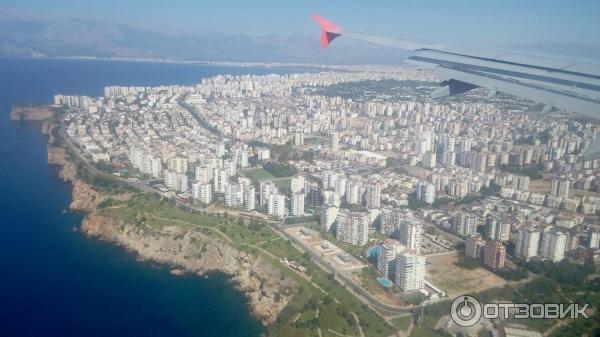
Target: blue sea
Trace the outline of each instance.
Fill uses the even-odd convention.
[[[110,243],[89,239],[72,229],[79,227],[83,214],[63,213],[70,203],[70,185],[57,177],[57,169],[46,164],[46,137],[40,133],[40,123],[20,123],[9,120],[10,107],[15,104],[35,103],[50,103],[54,94],[89,95],[102,95],[104,85],[144,86],[197,83],[203,78],[221,74],[259,74],[292,72],[285,69],[246,68],[81,60],[15,59],[0,59],[0,336],[130,336],[165,336],[247,337],[258,336],[264,331],[259,322],[248,314],[246,298],[228,283],[224,274],[201,278],[191,275],[180,277],[172,276],[167,268],[136,260],[134,255]]]

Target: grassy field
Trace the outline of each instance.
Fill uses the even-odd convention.
[[[214,237],[229,238],[232,246],[255,255],[260,254],[268,260],[286,276],[294,279],[299,285],[298,292],[280,315],[278,321],[267,330],[267,335],[272,337],[307,336],[317,336],[320,329],[323,337],[336,336],[336,333],[352,336],[359,336],[359,324],[367,337],[386,337],[394,333],[394,327],[365,305],[315,264],[307,254],[303,254],[292,246],[290,242],[277,235],[268,225],[258,221],[244,222],[232,217],[214,216],[193,213],[180,209],[167,200],[162,200],[152,195],[142,194],[127,202],[105,208],[100,211],[121,217],[129,222],[164,232],[171,228],[177,228],[180,232],[196,228]],[[299,262],[307,268],[308,280],[278,261],[283,257]]]
[[[253,169],[249,169],[240,171],[240,174],[250,179],[254,182],[257,183],[261,181],[272,181],[275,185],[280,191],[285,193],[291,189],[291,177],[279,178],[275,177],[274,175],[262,168],[255,168]]]
[[[255,169],[251,169],[240,171],[241,174],[255,182],[266,180],[271,180],[275,178],[271,173],[261,168],[257,168]]]

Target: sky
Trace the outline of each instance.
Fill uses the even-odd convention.
[[[172,33],[190,33],[202,31],[211,31],[231,33],[242,33],[255,36],[272,34],[319,33],[308,15],[315,12],[337,23],[346,31],[367,32],[422,41],[470,45],[505,46],[546,42],[577,42],[600,48],[600,0],[472,0],[386,0],[372,1],[328,0],[324,1],[308,0],[281,0],[277,1],[255,0],[221,0],[215,1],[193,0],[110,0],[97,1],[67,0],[0,0],[0,10],[39,17],[76,17],[120,23],[153,30]]]

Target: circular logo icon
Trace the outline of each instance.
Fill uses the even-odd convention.
[[[473,297],[468,295],[464,295],[456,298],[452,303],[451,308],[451,317],[454,322],[458,325],[464,327],[468,327],[472,326],[477,323],[480,319],[482,315],[482,309],[481,305],[479,301]]]

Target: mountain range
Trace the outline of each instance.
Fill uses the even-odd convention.
[[[48,19],[32,18],[0,13],[0,57],[102,57],[143,58],[200,61],[257,62],[290,62],[336,64],[399,64],[408,55],[406,51],[359,42],[345,40],[337,41],[336,48],[320,49],[318,31],[315,35],[295,34],[287,36],[271,35],[254,37],[242,34],[230,34],[211,32],[188,34],[171,34],[138,28],[116,23],[102,22],[78,18],[60,19]]]
[[[0,12],[0,57],[105,57],[159,59],[197,61],[256,62],[280,62],[338,64],[400,64],[411,52],[343,38],[335,43],[335,48],[320,49],[318,32],[307,34],[253,36],[212,32],[178,34],[166,33],[115,23],[76,18],[37,18]],[[592,59],[600,59],[600,48],[576,43],[538,43],[511,47],[523,51],[562,54],[567,50],[570,55]]]

